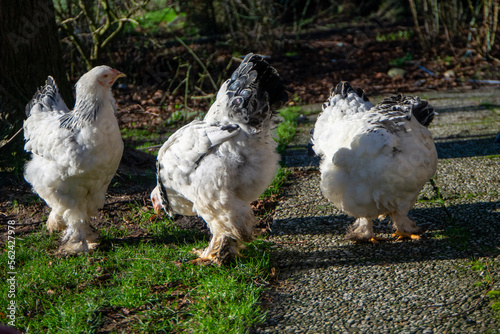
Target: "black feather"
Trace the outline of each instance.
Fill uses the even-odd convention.
[[[259,55],[255,55],[250,53],[244,59],[240,65],[233,73],[227,83],[227,94],[229,97],[228,105],[230,109],[229,116],[234,119],[245,123],[257,129],[262,128],[264,124],[268,124],[276,110],[288,101],[288,94],[284,85],[277,71],[271,66]]]
[[[346,98],[350,92],[357,94],[360,97],[365,101],[369,101],[369,99],[361,88],[354,90],[352,86],[346,81],[342,81],[334,88],[332,88],[331,95],[341,95],[342,98]]]
[[[418,97],[406,97],[401,94],[399,94],[386,98],[375,107],[381,110],[400,110],[398,111],[408,110],[417,120],[421,124],[427,128],[433,120],[435,115],[434,109],[426,100],[422,100]]]
[[[91,123],[97,119],[97,115],[102,105],[102,101],[98,100],[91,101],[83,99],[79,99],[75,108],[72,112],[67,113],[63,115],[59,118],[60,124],[60,128],[64,128],[72,130],[82,127],[85,124]]]
[[[308,156],[311,157],[317,156],[316,153],[313,148],[314,146],[314,129],[316,128],[312,128],[310,132],[310,138],[308,144],[306,145],[307,153]]]
[[[37,104],[42,104],[42,111],[49,111],[53,110],[58,105],[58,101],[61,97],[60,96],[59,91],[54,79],[49,75],[44,86],[39,88],[29,103],[26,105],[25,110],[26,116],[29,117],[32,107]]]
[[[156,164],[157,174],[156,172],[157,180],[157,185],[159,189],[161,200],[162,200],[164,209],[167,213],[172,212],[172,209],[169,202],[168,198],[167,191],[161,180],[161,173],[160,175],[161,168],[161,164],[159,160],[157,160]]]

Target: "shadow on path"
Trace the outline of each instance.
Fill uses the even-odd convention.
[[[451,259],[483,257],[492,257],[500,255],[500,201],[452,205],[446,208],[442,207],[419,209],[412,209],[409,216],[415,220],[418,225],[426,229],[421,241],[384,242],[377,244],[365,244],[357,245],[349,241],[344,241],[345,229],[355,220],[345,215],[338,215],[315,217],[294,218],[289,220],[278,220],[273,223],[273,232],[280,235],[306,235],[319,237],[301,238],[307,241],[292,241],[288,244],[278,245],[272,253],[271,258],[276,260],[274,264],[280,270],[305,270],[313,268],[324,268],[332,266],[364,266]],[[393,230],[388,219],[374,223],[374,231],[376,235],[392,233]],[[321,243],[321,239],[330,237],[339,240],[338,246],[327,246],[326,250]]]

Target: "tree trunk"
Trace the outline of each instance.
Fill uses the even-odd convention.
[[[58,36],[52,0],[18,0],[14,1],[0,1],[0,142],[0,173],[5,172],[6,164],[10,165],[13,161],[12,155],[16,156],[15,168],[23,163],[22,133],[2,148],[2,141],[12,137],[22,126],[22,121],[26,118],[25,107],[39,87],[43,85],[48,75],[53,76],[58,84],[60,91],[68,106],[72,106],[73,100],[72,90],[67,80],[62,60],[62,51]]]

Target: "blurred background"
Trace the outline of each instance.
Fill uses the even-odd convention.
[[[127,74],[127,78],[119,81],[114,91],[119,107],[119,119],[125,139],[153,133],[164,133],[204,114],[212,102],[219,87],[237,65],[240,58],[249,52],[264,54],[282,76],[290,90],[291,106],[325,102],[332,86],[341,80],[348,80],[354,86],[363,88],[369,95],[400,92],[407,93],[430,90],[472,89],[480,85],[499,84],[498,1],[488,0],[382,0],[370,0],[357,3],[345,0],[202,0],[185,1],[147,0],[100,1],[80,0],[20,0],[0,3],[0,40],[2,44],[0,87],[0,135],[3,165],[19,159],[13,168],[20,170],[24,158],[12,159],[13,155],[22,156],[22,133],[18,134],[25,116],[23,108],[48,75],[54,76],[68,105],[72,105],[72,88],[77,79],[94,65],[107,64]]]

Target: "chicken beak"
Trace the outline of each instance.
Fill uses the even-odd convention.
[[[161,210],[161,205],[160,205],[154,200],[152,200],[153,204],[153,207],[155,214],[150,217],[150,221],[152,222],[153,221],[158,217],[160,216]]]
[[[155,214],[155,215],[159,215],[160,214],[162,209],[162,205],[160,201],[159,202],[156,198],[152,198],[152,203]]]
[[[112,86],[117,79],[121,77],[126,77],[126,75],[118,70],[112,69],[113,75],[109,83],[109,86]]]
[[[115,82],[118,78],[122,77],[126,77],[127,76],[123,73],[117,70],[113,69],[110,70],[112,71],[113,75],[112,79],[111,84]]]
[[[125,77],[127,76],[123,73],[119,71],[115,70],[113,70],[113,71],[115,75],[115,80],[121,77]]]

